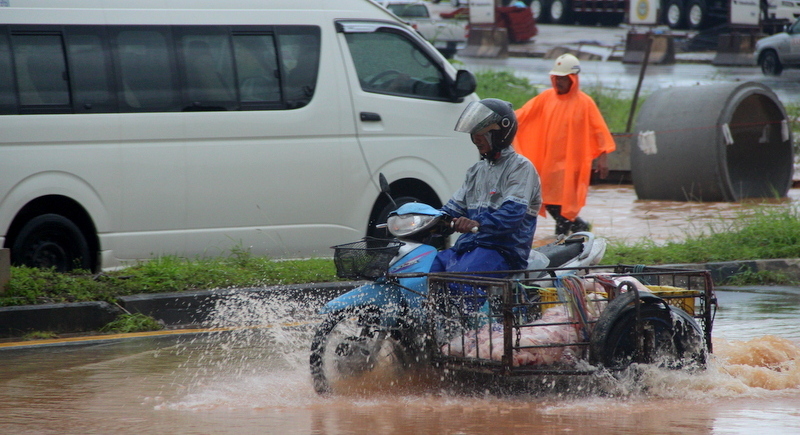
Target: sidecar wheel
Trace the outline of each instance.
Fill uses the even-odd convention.
[[[705,349],[702,331],[693,317],[677,308],[669,306],[661,299],[652,295],[641,295],[640,314],[644,332],[644,342],[641,355],[637,346],[637,339],[635,295],[632,291],[623,294],[610,303],[599,319],[592,332],[590,347],[590,360],[593,364],[600,365],[613,370],[623,370],[635,362],[654,363],[663,367],[672,368],[703,367],[705,363]]]
[[[327,394],[336,390],[338,386],[348,382],[353,383],[348,385],[357,386],[361,380],[366,384],[374,380],[365,378],[371,373],[381,377],[394,375],[405,366],[405,353],[399,342],[386,329],[379,326],[380,311],[375,307],[366,309],[340,311],[332,313],[318,326],[311,344],[310,368],[314,389],[319,394]]]

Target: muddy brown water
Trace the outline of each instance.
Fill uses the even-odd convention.
[[[0,357],[0,434],[119,434],[164,433],[187,434],[552,434],[800,434],[800,287],[719,290],[720,305],[714,335],[715,353],[706,372],[689,373],[648,368],[639,379],[624,378],[590,390],[577,380],[569,389],[550,389],[546,384],[520,392],[502,395],[483,393],[480,386],[467,391],[442,384],[435,378],[374,380],[327,398],[314,394],[307,369],[309,326],[288,313],[298,309],[284,303],[280,309],[257,300],[240,300],[219,309],[220,315],[245,327],[256,317],[270,318],[272,327],[243,329],[218,333],[1,349]]]
[[[134,434],[151,433],[198,434],[537,434],[800,434],[800,287],[718,288],[719,305],[713,334],[715,352],[706,371],[694,373],[646,368],[639,377],[589,382],[578,380],[564,388],[550,388],[551,379],[511,394],[491,394],[472,384],[468,391],[441,383],[435,375],[398,379],[375,379],[329,397],[319,397],[313,392],[307,367],[308,346],[315,317],[292,303],[242,298],[221,303],[215,315],[217,325],[238,325],[238,329],[221,332],[31,346],[0,347],[0,434]],[[679,214],[696,222],[713,221],[724,215],[733,218],[746,205],[638,202],[618,186],[593,187],[584,215],[595,223],[597,233],[610,237],[650,237],[661,241],[683,234]],[[544,220],[540,232],[549,224]]]
[[[794,207],[800,204],[800,189],[790,189],[785,199],[752,200],[744,202],[697,202],[638,200],[632,185],[622,185],[604,184],[591,186],[585,206],[579,215],[593,225],[592,231],[601,237],[626,242],[637,242],[643,240],[652,240],[658,243],[681,240],[690,235],[696,235],[701,232],[720,231],[734,220],[750,213],[760,207]],[[548,216],[539,218],[535,238],[540,241],[551,239],[555,226],[554,220]]]

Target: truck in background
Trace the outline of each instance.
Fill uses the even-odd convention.
[[[628,2],[633,1],[637,3],[641,0],[523,0],[530,6],[537,23],[568,24],[576,23],[591,25],[597,24],[615,26],[625,21],[630,7]],[[729,17],[731,0],[661,0],[652,3],[658,3],[660,10],[660,23],[666,25],[672,29],[681,29],[700,30],[727,22]],[[800,16],[800,0],[760,0],[762,4],[762,17],[765,22],[789,24]]]

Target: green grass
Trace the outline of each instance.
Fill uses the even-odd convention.
[[[513,72],[508,71],[488,70],[476,72],[475,74],[477,85],[476,93],[482,98],[496,98],[510,102],[515,109],[519,108],[532,98],[538,94],[536,88],[527,79],[516,76]]]
[[[778,258],[800,258],[800,218],[796,209],[781,209],[765,207],[758,207],[734,219],[728,219],[710,224],[699,234],[689,235],[682,241],[658,245],[648,240],[630,244],[611,241],[603,261],[605,263],[648,264],[698,263]]]
[[[92,274],[85,271],[77,271],[70,273],[58,273],[54,271],[23,267],[12,267],[10,281],[5,293],[0,294],[0,306],[93,301],[105,301],[114,303],[118,297],[132,294],[177,292],[202,289],[266,286],[300,283],[327,282],[337,280],[332,259],[320,259],[275,261],[268,258],[245,255],[239,255],[234,257],[191,260],[177,257],[161,257],[120,271]]]
[[[140,313],[132,314],[126,314],[119,315],[118,318],[102,327],[100,330],[101,333],[129,333],[150,331],[163,329],[164,325],[153,318]]]

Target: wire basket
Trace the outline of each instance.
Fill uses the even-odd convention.
[[[396,256],[400,247],[405,243],[391,239],[380,239],[367,237],[359,241],[340,245],[333,246],[334,252],[334,261],[338,277],[352,279],[365,279],[374,280],[386,274],[391,259]]]

